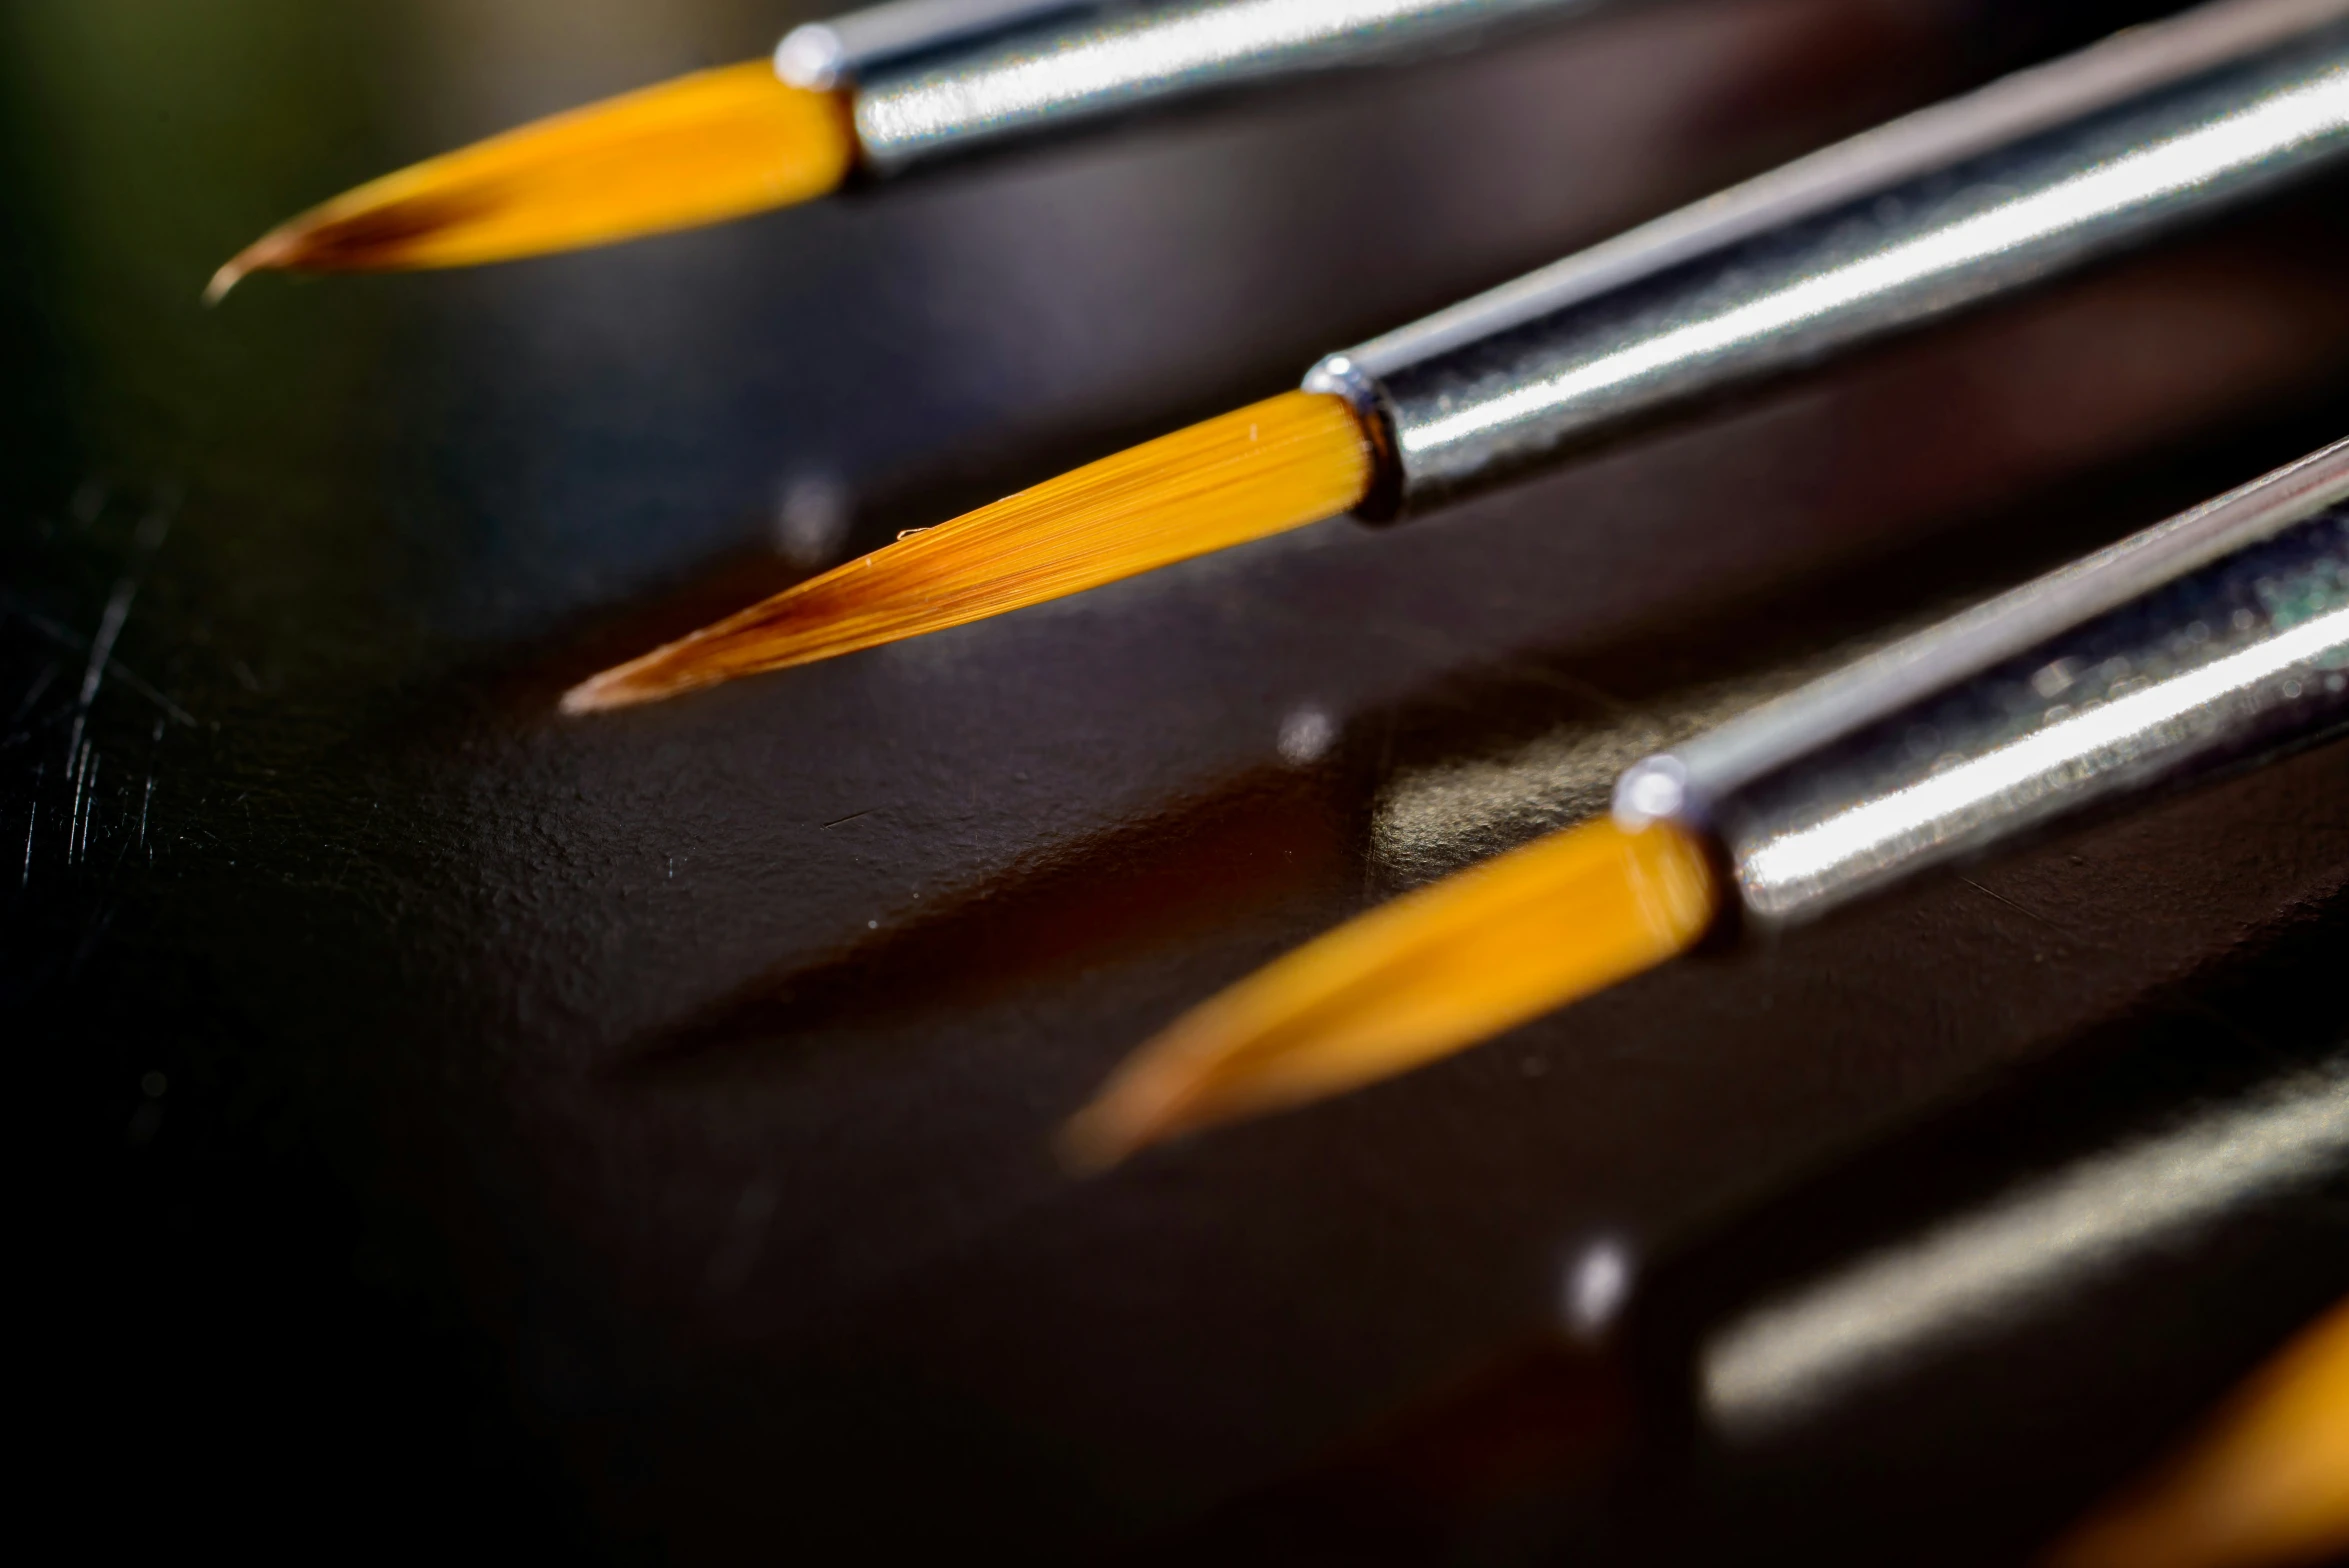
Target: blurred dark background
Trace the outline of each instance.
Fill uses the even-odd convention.
[[[1313,357],[1852,130],[2165,7],[1902,0],[1668,0],[1426,65],[1234,100],[720,229],[472,273],[250,285],[218,312],[195,303],[212,266],[280,217],[389,167],[603,92],[762,52],[802,11],[757,0],[18,0],[0,45],[0,1028],[22,1068],[27,1408],[45,1484],[100,1539],[344,1557],[455,1546],[628,1561],[871,1558],[989,1544],[1052,1562],[1152,1551],[1555,1318],[1562,1270],[1604,1234],[1698,1305],[1841,1182],[1870,1193],[1866,1235],[1898,1231],[1901,1192],[2002,1180],[2004,1105],[2027,1105],[2029,1156],[2348,1038],[2349,752],[2340,746],[1912,888],[1761,949],[1705,956],[1403,1081],[1072,1183],[1049,1158],[1050,1133],[1128,1049],[1184,1005],[1374,899],[1590,809],[1615,766],[1895,628],[2109,540],[2349,430],[2349,212],[2338,180],[1552,478],[1389,533],[1338,521],[1000,621],[587,724],[556,721],[553,696],[592,669],[867,547],[1180,421],[1290,385]],[[2228,1382],[2349,1281],[2339,1182],[2253,1235],[2185,1252],[2188,1276],[2241,1281],[2128,1338],[2129,1303],[2084,1292],[2061,1343],[2127,1345],[2136,1404],[2090,1377],[2066,1422],[1935,1422],[1903,1465],[1936,1480],[1835,1548],[1897,1561],[1964,1496],[1980,1561],[2022,1554],[2171,1441]],[[1795,1551],[1843,1472],[1787,1453],[1745,1548]],[[1652,1486],[1585,1546],[1629,1561],[1669,1550]]]

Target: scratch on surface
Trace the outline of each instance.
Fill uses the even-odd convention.
[[[165,730],[165,721],[160,719],[155,722],[150,741],[150,762],[145,781],[136,846],[152,860],[152,851],[148,849],[148,824],[156,782],[155,757],[160,748]]]
[[[78,843],[69,847],[69,861],[77,862],[86,859],[91,833],[98,805],[96,786],[100,760],[93,747],[88,749],[88,758],[83,781],[83,803],[78,826]]]
[[[156,505],[141,522],[133,540],[133,560],[129,569],[117,580],[91,642],[68,748],[69,760],[81,745],[88,717],[103,684],[115,647],[128,618],[144,570],[169,533],[176,501]]]
[[[2071,940],[2078,941],[2082,940],[2077,933],[2058,922],[2009,897],[1998,893],[1969,877],[1960,874],[1957,879],[1989,898],[2001,903],[2046,926]]]
[[[128,575],[118,581],[103,614],[98,631],[91,643],[88,661],[76,705],[76,714],[69,741],[68,756],[80,746],[89,714],[103,683],[115,644],[127,619],[138,585],[136,578]]]
[[[77,701],[86,709],[94,700],[101,686],[116,643],[125,624],[139,585],[135,577],[127,575],[118,581],[102,616],[99,628],[91,644],[89,659]]]
[[[72,864],[74,842],[78,834],[83,788],[82,772],[85,753],[77,752],[69,757],[69,773],[74,789],[69,809],[68,836],[65,853],[66,864]]]
[[[867,809],[833,821],[822,824],[822,829],[827,830],[871,815],[881,808],[867,808]]]
[[[8,721],[12,728],[23,720],[42,696],[58,674],[60,667],[56,660],[50,660],[34,680]]]
[[[0,608],[19,617],[36,631],[53,642],[76,652],[86,652],[92,644],[64,626],[31,608],[4,590],[0,590]],[[119,661],[111,661],[109,667],[114,678],[135,691],[159,708],[172,720],[192,728],[197,726],[197,719],[183,707]]]
[[[28,886],[40,801],[40,787],[45,778],[45,763],[36,764],[36,774],[29,813],[23,869],[20,881],[20,890]]]
[[[195,717],[181,706],[123,665],[116,663],[113,668],[118,679],[162,710],[168,718],[191,728],[198,726]]]

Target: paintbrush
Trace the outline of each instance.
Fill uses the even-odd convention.
[[[726,220],[826,196],[854,177],[888,179],[953,156],[1235,86],[1276,83],[1337,68],[1393,62],[1459,46],[1494,28],[1596,11],[1624,0],[1187,0],[1153,6],[1096,0],[897,0],[791,31],[771,58],[698,73],[537,122],[359,187],[273,230],[218,270],[206,295],[215,302],[254,270],[357,271],[458,266],[549,253]]]
[[[2168,1466],[2101,1510],[2062,1543],[2047,1560],[2051,1568],[2251,1568],[2332,1560],[2349,1552],[2349,1301],[2300,1335],[2244,1386],[2197,1440]]]
[[[2300,930],[2066,1046],[2061,1063],[2007,1078],[1972,1102],[1897,1130],[1764,1201],[1644,1236],[1638,1215],[1566,1238],[1519,1342],[1427,1387],[1319,1457],[1195,1523],[1165,1561],[1275,1561],[1275,1543],[1313,1560],[1711,1562],[1755,1556],[1806,1563],[2019,1561],[2154,1455],[2147,1440],[2192,1431],[2217,1397],[2349,1283],[2349,1262],[2330,1246],[2349,1179],[2349,1054],[2323,926]],[[2076,1536],[2068,1563],[2251,1564],[2343,1528],[2340,1465],[2344,1333],[2336,1318],[2254,1376],[2192,1460],[2157,1472]],[[1993,1455],[2016,1482],[1959,1522],[1948,1515],[1950,1480]],[[1561,1197],[1569,1207],[1624,1202],[1619,1193]],[[2166,1531],[2167,1554],[2144,1553],[2150,1526]]]
[[[1072,1163],[1097,1170],[1179,1132],[1321,1098],[1447,1055],[1685,952],[1708,935],[1782,928],[1955,856],[1993,850],[2046,825],[2322,738],[2349,723],[2349,442],[2345,442],[1904,640],[1626,771],[1617,782],[1612,817],[1557,833],[1390,904],[1312,943],[1187,1015],[1124,1066],[1066,1134]]]
[[[973,621],[1350,511],[1375,521],[1450,501],[1783,375],[2025,287],[2340,162],[2349,154],[2349,0],[2222,0],[1862,135],[1314,367],[1304,387],[1100,461],[861,558],[575,687],[563,703],[573,713],[649,701],[746,674],[806,663]]]

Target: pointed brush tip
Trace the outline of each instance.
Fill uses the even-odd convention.
[[[217,306],[245,280],[257,271],[281,268],[290,265],[299,247],[298,237],[286,227],[272,231],[243,249],[218,268],[204,289],[203,302],[208,306]]]
[[[1086,1178],[1104,1175],[1145,1152],[1200,1124],[1196,1085],[1168,1072],[1165,1064],[1154,1059],[1159,1042],[1146,1044],[1129,1064],[1086,1105],[1067,1120],[1054,1143],[1063,1166],[1073,1177]]]
[[[1054,1141],[1054,1151],[1063,1170],[1074,1179],[1093,1179],[1110,1173],[1146,1146],[1148,1140],[1136,1137],[1131,1129],[1114,1125],[1104,1106],[1097,1104],[1078,1113],[1062,1126]]]
[[[609,671],[584,681],[565,692],[559,702],[559,710],[564,716],[577,717],[628,705],[632,700],[622,683],[613,680]]]
[[[600,672],[566,691],[560,700],[559,709],[568,716],[580,716],[647,704],[679,695],[703,683],[663,676],[653,664],[657,654]]]
[[[218,307],[249,273],[250,269],[240,257],[224,264],[213,274],[201,296],[202,304],[208,308]]]

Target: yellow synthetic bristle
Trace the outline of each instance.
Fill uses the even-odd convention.
[[[2049,1568],[2248,1568],[2334,1561],[2349,1550],[2349,1304],[2343,1304],[2306,1332],[2261,1372],[2181,1461],[2098,1516],[2056,1549]]]
[[[458,266],[554,252],[727,219],[818,197],[838,187],[854,162],[855,144],[846,106],[837,96],[787,86],[764,60],[685,77],[549,118],[373,181],[275,229],[220,269],[207,293],[215,301],[255,270],[357,271]]]
[[[1349,511],[1363,500],[1373,479],[1373,451],[1351,407],[1335,396],[1291,392],[1135,447],[880,549],[572,689],[562,706],[575,713],[646,702],[748,674],[813,662],[998,615]]]
[[[1605,820],[1558,833],[1389,904],[1309,944],[1191,1012],[1134,1056],[1066,1130],[1065,1153],[1078,1168],[1101,1169],[1177,1133],[1330,1096],[1431,1062],[1663,962],[1694,944],[1717,912],[1716,882],[1702,846],[1680,830],[1660,823],[1634,832]]]

